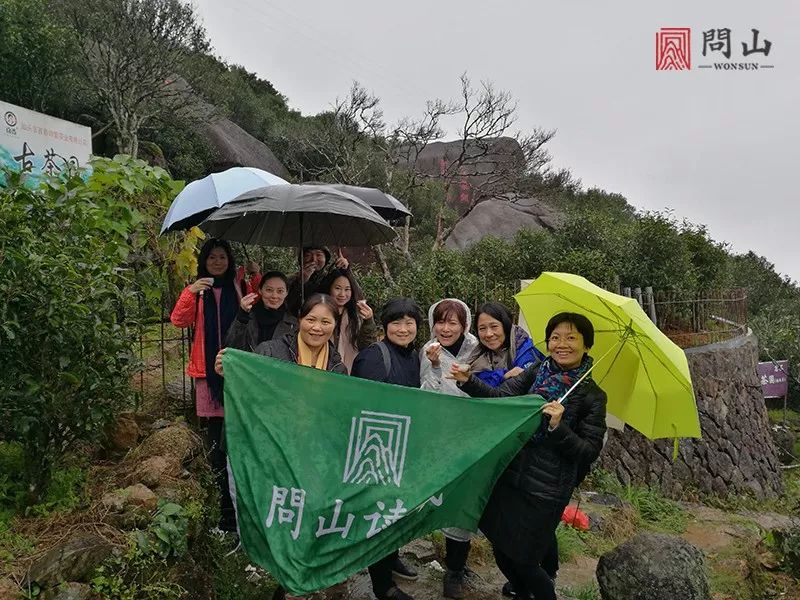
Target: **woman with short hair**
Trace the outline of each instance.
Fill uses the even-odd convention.
[[[386,335],[384,339],[359,352],[354,362],[351,375],[380,382],[416,388],[420,388],[420,366],[415,344],[418,330],[422,323],[422,313],[415,301],[408,298],[395,298],[386,303],[381,312],[381,322]],[[413,600],[412,596],[400,589],[394,581],[394,576],[411,580],[419,578],[417,572],[402,561],[399,556],[400,551],[396,550],[369,567],[373,591],[378,600]]]
[[[338,308],[331,297],[323,294],[315,294],[306,300],[299,313],[299,329],[261,343],[255,349],[255,353],[304,366],[346,375],[347,371],[332,341],[332,337],[339,318]],[[279,587],[272,596],[274,600],[292,599],[298,600],[302,597],[292,596]],[[347,584],[344,582],[327,589],[328,594],[338,593],[345,597]],[[222,359],[226,350],[222,349],[217,355],[215,363],[216,372],[221,376],[223,372]]]
[[[451,366],[451,374],[463,391],[474,397],[494,397],[538,394],[548,401],[543,407],[540,427],[513,459],[496,484],[480,522],[480,528],[492,544],[497,564],[512,585],[518,597],[545,600],[556,600],[554,582],[540,564],[552,543],[557,526],[583,471],[599,456],[606,428],[606,394],[591,377],[592,359],[589,353],[594,341],[594,328],[586,316],[575,313],[559,313],[552,317],[545,328],[548,356],[541,362],[530,366],[519,375],[508,379],[496,389],[488,385],[461,365]]]
[[[455,396],[468,396],[456,384],[454,380],[443,377],[443,373],[448,374],[453,364],[466,362],[477,346],[479,341],[469,330],[472,318],[470,309],[463,301],[453,298],[446,298],[431,305],[428,312],[431,329],[431,340],[424,345],[420,354],[421,366],[421,388]],[[464,577],[471,544],[472,532],[465,529],[452,527],[443,529],[445,540],[445,555],[444,559],[446,570],[443,581],[443,596],[447,598],[459,599],[464,597]]]

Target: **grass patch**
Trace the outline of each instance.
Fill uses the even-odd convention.
[[[260,569],[254,569],[243,549],[230,554],[237,543],[230,537],[209,536],[205,549],[207,558],[210,562],[209,569],[212,579],[215,600],[240,600],[244,598],[256,600],[270,600],[278,584],[267,572]]]
[[[583,538],[585,534],[572,527],[561,522],[556,529],[556,536],[558,548],[559,562],[571,562],[576,556],[587,554],[587,548]]]
[[[749,495],[730,496],[726,498],[711,496],[704,499],[704,504],[727,511],[732,512],[743,510],[763,512],[772,512],[791,515],[797,515],[800,511],[800,469],[783,470],[784,493],[777,498],[761,500]]]
[[[24,535],[12,532],[9,522],[8,524],[0,524],[0,565],[9,566],[15,560],[32,554],[35,549],[35,545],[34,540]],[[0,566],[0,574],[3,574],[4,569]]]
[[[775,408],[767,410],[770,423],[775,424],[783,424],[784,414],[783,408]],[[787,421],[789,425],[796,429],[800,428],[800,412],[790,409],[789,408],[786,412]]]
[[[599,589],[596,583],[592,583],[584,586],[574,588],[568,587],[560,589],[560,591],[564,598],[567,598],[571,600],[601,600]]]
[[[61,464],[53,470],[52,477],[47,489],[39,503],[31,506],[26,506],[27,495],[22,475],[24,468],[22,448],[18,443],[2,442],[0,446],[0,529],[8,525],[15,516],[22,514],[27,516],[42,517],[57,513],[69,512],[88,504],[87,480],[88,476],[88,458],[84,456],[66,456]]]
[[[624,490],[621,497],[630,503],[640,516],[643,525],[652,530],[673,533],[681,533],[685,531],[688,521],[688,516],[685,510],[675,502],[664,497],[656,491],[650,488],[629,485]]]
[[[611,494],[630,503],[639,516],[641,525],[648,529],[664,532],[675,533],[681,533],[685,531],[688,521],[688,515],[681,506],[674,501],[665,497],[658,491],[647,486],[627,485],[622,485],[614,475],[602,469],[594,469],[587,478],[587,487],[598,492]]]

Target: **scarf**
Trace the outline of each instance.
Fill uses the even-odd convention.
[[[285,315],[285,304],[277,309],[273,309],[266,307],[261,301],[257,301],[251,310],[254,317],[258,325],[258,343],[269,341],[274,338],[274,333],[278,325],[283,319]]]
[[[580,364],[573,369],[564,371],[557,365],[550,355],[540,365],[530,393],[538,394],[549,401],[558,400],[590,369],[593,361],[591,357],[585,354]]]
[[[238,309],[239,299],[233,279],[215,278],[214,286],[198,298],[198,302],[203,302],[204,320],[204,349],[206,378],[213,404],[218,405],[223,405],[223,379],[216,372],[214,368],[215,359],[222,346],[222,341],[236,316]],[[215,290],[220,290],[220,301],[218,307]]]
[[[298,364],[322,370],[327,370],[327,368],[329,357],[329,345],[327,342],[320,351],[314,363],[314,355],[311,349],[303,340],[301,334],[298,333],[297,337],[298,351]]]
[[[554,401],[559,399],[592,367],[593,359],[586,353],[580,364],[576,368],[565,371],[558,366],[550,355],[541,363],[532,387],[530,393],[541,395],[546,401]],[[549,426],[549,417],[543,416],[539,428],[534,434],[532,439],[537,442],[543,439]],[[562,421],[570,425],[569,420],[562,417]],[[591,378],[591,373],[584,380]]]

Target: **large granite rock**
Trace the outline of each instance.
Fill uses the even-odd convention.
[[[445,242],[445,246],[452,249],[464,249],[488,235],[510,240],[522,229],[551,230],[557,227],[561,219],[561,214],[545,203],[533,198],[491,198],[478,203],[473,210],[458,222]]]
[[[642,533],[602,556],[598,563],[596,574],[603,600],[711,600],[702,552],[681,538],[662,534]]]
[[[209,142],[214,151],[214,160],[212,171],[221,171],[231,167],[243,166],[259,168],[284,178],[288,178],[290,174],[268,146],[248,133],[232,121],[223,117],[213,117],[202,125],[200,130]]]

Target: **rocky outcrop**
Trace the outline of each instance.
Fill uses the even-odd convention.
[[[30,583],[36,583],[42,588],[54,587],[63,582],[85,581],[94,571],[112,552],[112,546],[106,540],[92,533],[79,533],[58,544],[32,565],[25,580]]]
[[[446,240],[445,246],[452,249],[464,249],[477,242],[485,236],[490,235],[507,240],[513,239],[516,233],[522,229],[543,230],[541,229],[553,230],[559,225],[562,215],[548,204],[533,198],[491,198],[478,203],[473,210],[458,222]]]
[[[152,457],[162,457],[170,464],[176,463],[181,464],[193,457],[200,451],[202,443],[198,435],[191,431],[185,424],[177,424],[157,430],[143,441],[137,448],[132,451],[128,458],[129,461],[140,462]]]
[[[200,130],[206,138],[214,151],[214,159],[212,171],[217,172],[233,167],[254,167],[262,169],[284,178],[289,178],[289,173],[267,145],[251,135],[231,120],[221,117],[213,117],[201,126]]]
[[[662,534],[642,533],[602,556],[599,560],[596,573],[603,600],[711,600],[702,552],[681,538]]]
[[[651,441],[629,427],[624,431],[609,430],[609,438],[599,460],[599,466],[613,473],[624,483],[637,483],[659,488],[666,495],[677,498],[696,492],[725,496],[733,494],[749,494],[761,499],[778,496],[783,490],[780,468],[756,371],[758,349],[756,337],[752,333],[729,341],[686,350],[694,387],[703,439],[680,439],[678,457],[673,461],[673,439]]]
[[[516,139],[507,137],[499,137],[471,143],[465,147],[460,140],[448,142],[434,142],[427,145],[417,156],[407,148],[401,148],[398,154],[402,166],[412,166],[420,173],[433,178],[447,178],[451,183],[448,193],[447,203],[462,215],[474,201],[507,191],[509,182],[524,168],[525,158],[523,151]],[[456,163],[461,163],[460,169],[455,167]]]
[[[137,421],[132,413],[123,413],[118,416],[114,422],[107,430],[107,443],[111,449],[115,450],[124,451],[137,447],[140,431]]]

